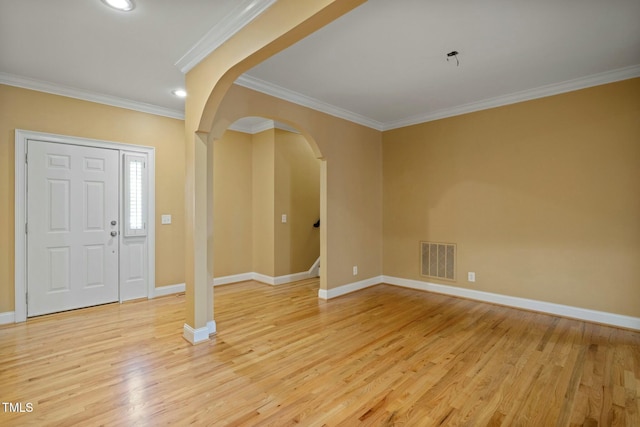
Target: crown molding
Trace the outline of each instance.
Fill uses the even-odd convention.
[[[265,119],[257,124],[251,125],[247,125],[242,123],[242,121],[237,121],[228,127],[229,130],[250,134],[255,134],[266,130],[275,128],[275,122],[272,120]]]
[[[469,113],[526,101],[555,95],[632,78],[640,77],[640,64],[623,68],[547,85],[467,104],[420,115],[414,116],[384,124],[383,131],[399,128]]]
[[[34,79],[9,74],[0,72],[0,84],[1,84],[58,95],[112,106],[167,117],[184,120],[184,112],[150,104],[98,93],[74,88]]]
[[[294,133],[298,133],[300,132],[296,129],[283,123],[267,119],[265,119],[258,123],[251,125],[243,124],[241,120],[235,122],[227,128],[230,130],[250,134],[255,134],[271,129],[278,129]]]
[[[332,105],[316,99],[285,88],[245,74],[242,74],[235,82],[235,84],[263,93],[306,107],[371,128],[378,130],[383,130],[383,123],[377,121],[364,116]]]
[[[232,11],[227,14],[220,22],[215,25],[185,54],[174,64],[185,74],[193,68],[211,53],[267,9],[277,0],[241,0]]]
[[[618,69],[531,89],[437,111],[413,116],[395,121],[383,123],[355,113],[339,108],[318,100],[245,74],[239,77],[234,83],[299,105],[300,105],[381,131],[385,131],[431,121],[511,104],[573,91],[632,78],[640,77],[640,65],[636,65]]]

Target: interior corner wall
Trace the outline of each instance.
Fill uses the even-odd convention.
[[[312,226],[320,217],[320,161],[315,156],[303,135],[275,128],[275,175],[274,198],[275,220],[274,227],[275,277],[282,276],[308,271],[320,255],[320,232]],[[287,215],[287,222],[283,223],[281,219],[283,214]]]
[[[26,89],[4,85],[0,85],[0,236],[0,312],[14,311],[14,172],[15,129],[19,129],[156,147],[156,215],[172,214],[172,225],[162,225],[158,218],[156,222],[156,286],[171,285],[184,282],[184,176],[185,172],[184,149],[184,121]]]
[[[274,235],[275,211],[274,203],[275,181],[275,137],[274,128],[252,135],[252,205],[253,243],[252,247],[253,261],[253,272],[268,276],[275,277]]]
[[[273,277],[283,276],[307,271],[317,259],[320,251],[319,230],[312,225],[319,219],[320,203],[320,161],[316,159],[306,139],[300,134],[277,129],[271,129],[254,135],[228,130],[214,144],[214,276],[219,277],[255,272]],[[281,214],[287,214],[287,223],[282,223]]]
[[[253,194],[252,152],[253,148],[251,134],[227,130],[221,139],[214,142],[214,215],[213,227],[214,243],[214,277],[229,276],[253,271],[252,253],[253,239],[253,218],[252,214]]]
[[[383,133],[383,271],[385,275],[425,281],[638,317],[640,310],[640,78],[628,80],[389,131]],[[457,281],[451,282],[420,276],[419,241],[457,243]],[[476,283],[467,282],[468,271],[476,272]]]

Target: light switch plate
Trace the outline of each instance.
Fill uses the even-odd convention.
[[[167,224],[171,224],[172,220],[172,216],[168,214],[164,214],[162,215],[161,216],[161,224],[165,225]]]
[[[287,216],[286,214],[282,214],[281,218],[281,222],[283,223],[287,223]]]

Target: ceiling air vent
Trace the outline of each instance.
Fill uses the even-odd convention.
[[[431,277],[449,280],[455,280],[456,262],[456,245],[448,243],[421,242],[421,275]]]

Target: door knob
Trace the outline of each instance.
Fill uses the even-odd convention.
[[[117,236],[118,232],[116,231],[111,231],[111,233],[110,233],[112,237],[113,237]]]
[[[111,223],[112,226],[114,226],[118,223],[114,220],[112,220]]]

